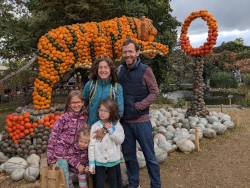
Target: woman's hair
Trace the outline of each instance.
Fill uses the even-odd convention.
[[[90,137],[90,131],[91,131],[90,127],[86,125],[86,127],[85,125],[81,131],[80,131],[78,135],[78,141],[79,139],[79,138],[86,137]]]
[[[103,61],[107,62],[108,65],[110,69],[110,80],[113,85],[116,81],[117,83],[118,78],[117,73],[117,69],[112,59],[107,56],[102,56],[104,57],[97,57],[97,58],[92,65],[92,66],[89,71],[89,76],[91,80],[97,80],[98,78],[98,67],[100,62]]]
[[[83,101],[84,101],[84,99],[83,95],[80,90],[71,90],[66,99],[65,104],[64,112],[67,112],[68,111],[70,107],[69,106],[72,99],[72,98],[76,96]]]
[[[102,105],[108,110],[110,115],[109,120],[113,122],[119,120],[119,112],[117,102],[113,99],[108,98],[103,100],[99,103],[99,109],[101,105]]]

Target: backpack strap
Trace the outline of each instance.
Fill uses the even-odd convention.
[[[116,99],[117,87],[117,83],[116,81],[114,85],[113,83],[110,87],[110,95],[112,99]]]
[[[91,105],[91,102],[94,95],[95,94],[98,83],[98,81],[96,84],[96,80],[92,80],[89,88],[89,105]]]
[[[98,79],[96,83],[96,80],[92,80],[89,88],[89,105],[91,105],[92,98],[93,98],[97,88],[98,83]],[[114,83],[116,84],[111,84],[110,87],[110,95],[112,99],[116,99],[117,87],[117,82]]]

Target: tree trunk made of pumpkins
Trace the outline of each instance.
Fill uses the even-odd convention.
[[[195,56],[194,59],[194,63],[195,65],[193,75],[193,97],[191,102],[187,110],[186,115],[187,116],[195,116],[195,115],[204,117],[209,114],[209,112],[206,107],[204,99],[204,85],[203,78],[202,73],[203,75],[204,62],[201,56]]]

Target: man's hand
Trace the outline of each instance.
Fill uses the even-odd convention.
[[[84,166],[80,164],[78,167],[78,169],[79,173],[83,173],[84,171]]]
[[[94,131],[95,135],[93,138],[96,139],[101,142],[104,136],[105,136],[104,130],[105,129],[101,128],[99,129],[98,129]]]

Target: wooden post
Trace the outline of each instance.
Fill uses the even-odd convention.
[[[199,128],[195,127],[195,149],[198,153],[200,149],[199,148],[199,140],[198,129]]]
[[[239,127],[240,126],[240,122],[239,111],[236,111],[236,126]]]
[[[221,113],[223,113],[223,104],[221,104]]]
[[[188,107],[188,101],[185,101],[185,109],[189,108]]]
[[[229,99],[229,106],[231,109],[232,105],[231,96]]]

